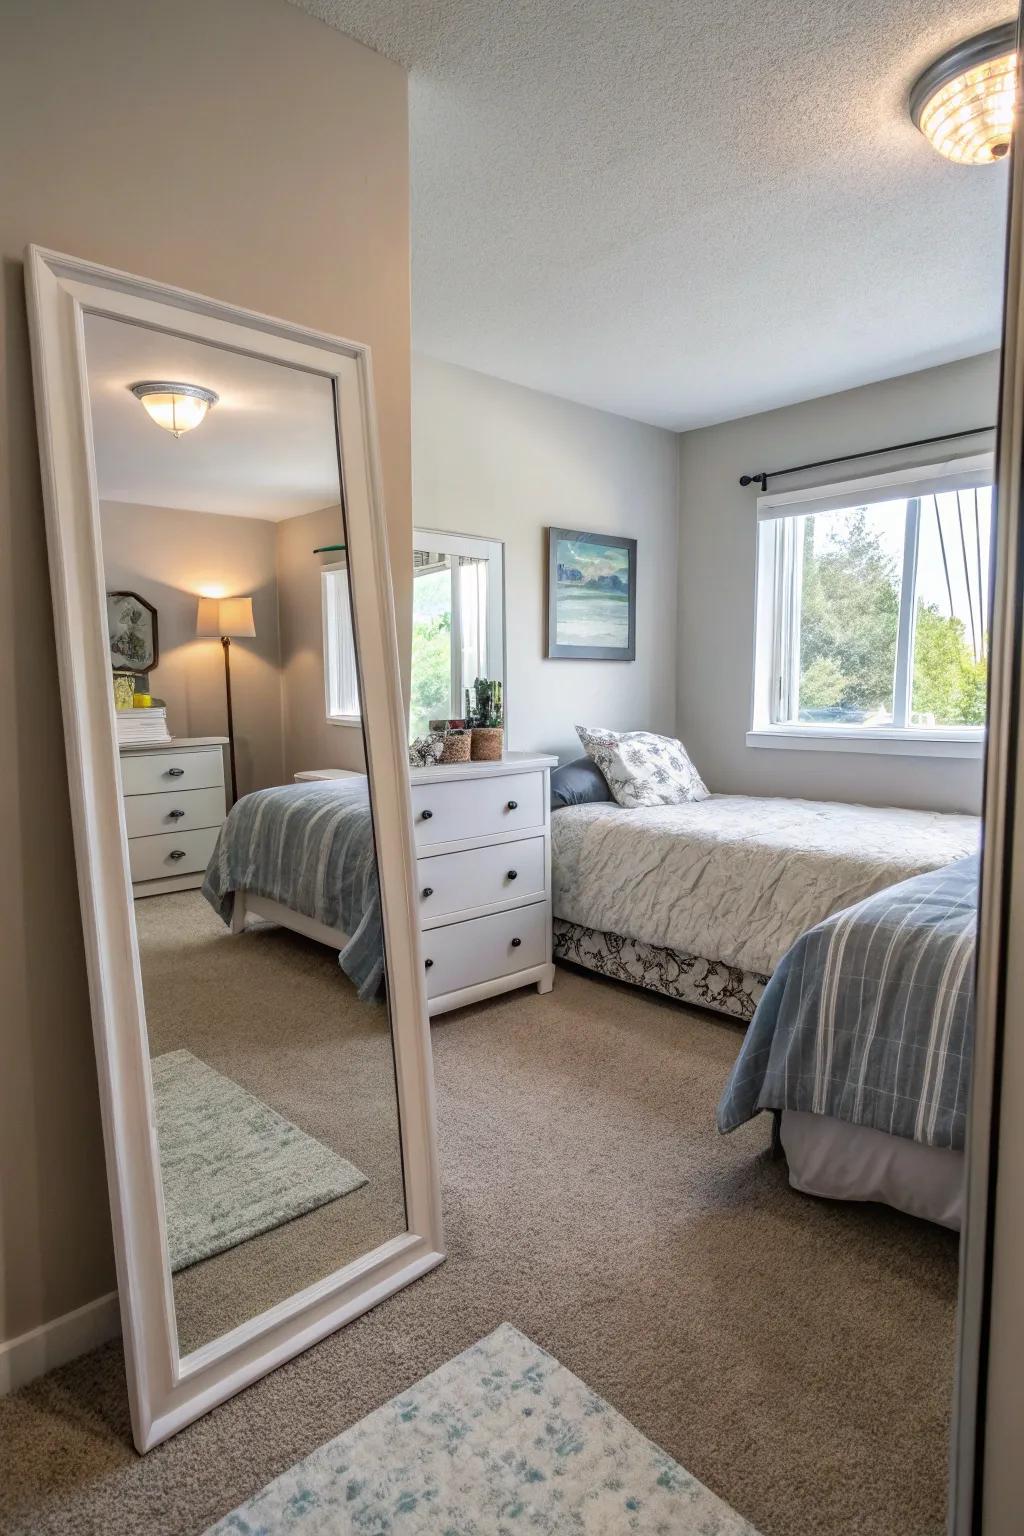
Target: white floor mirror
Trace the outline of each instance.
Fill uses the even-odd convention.
[[[26,261],[39,433],[67,753],[134,1437],[143,1451],[439,1263],[443,1256],[428,1033],[417,922],[405,736],[368,349],[31,246]]]

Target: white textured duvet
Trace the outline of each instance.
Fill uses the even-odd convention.
[[[714,796],[700,802],[633,810],[606,803],[561,808],[552,814],[554,917],[768,976],[799,935],[824,918],[883,888],[968,855],[978,847],[980,823],[977,817],[778,798]]]

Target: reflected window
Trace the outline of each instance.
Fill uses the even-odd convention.
[[[479,677],[503,680],[502,544],[468,536],[417,532],[413,556],[413,610],[410,714],[410,739],[426,734],[432,719],[462,719],[466,712],[466,692]]]
[[[328,722],[342,724],[359,724],[361,718],[352,616],[347,566],[342,563],[324,567],[321,573],[324,643],[324,669],[326,714]]]

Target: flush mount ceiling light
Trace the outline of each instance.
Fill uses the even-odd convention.
[[[995,163],[1007,156],[1013,122],[1016,69],[1016,22],[1010,21],[962,42],[934,62],[918,79],[910,95],[910,113],[916,126],[942,155],[956,163],[975,165]]]
[[[219,396],[209,389],[186,383],[159,381],[146,381],[131,386],[131,391],[141,403],[153,421],[177,438],[201,424],[211,406],[217,403]]]

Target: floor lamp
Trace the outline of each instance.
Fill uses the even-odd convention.
[[[197,635],[211,637],[219,635],[223,648],[225,671],[225,683],[230,769],[231,805],[237,798],[237,780],[230,668],[230,650],[232,638],[255,638],[252,597],[244,596],[220,599],[200,598],[197,619]]]

